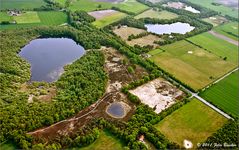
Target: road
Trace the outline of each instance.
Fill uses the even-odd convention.
[[[208,102],[204,99],[197,94],[199,93],[195,93],[182,86],[181,86],[182,88],[192,95],[192,97],[194,97],[201,101],[202,102],[216,111],[225,117],[229,119],[235,120],[233,118],[221,110],[216,107],[210,103]],[[207,87],[208,88],[212,85],[216,83],[217,83],[225,78],[231,74],[239,69],[239,68],[237,68],[233,70],[221,77],[205,88],[204,91]]]
[[[233,45],[239,46],[239,45],[238,41],[234,40],[223,35],[218,33],[211,30],[212,31],[209,31],[207,32],[219,38],[229,42],[230,43],[235,44]]]

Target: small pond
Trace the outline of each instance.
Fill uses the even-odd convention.
[[[107,113],[108,113],[112,116],[116,118],[123,118],[125,116],[125,112],[124,107],[121,103],[117,102],[116,102],[114,103],[113,103],[107,107],[107,111],[106,109]]]
[[[71,39],[65,38],[44,38],[42,39],[38,39],[32,40],[29,44],[22,48],[19,54],[22,58],[26,59],[31,65],[31,77],[30,81],[41,81],[52,82],[57,80],[63,72],[63,67],[66,65],[71,63],[82,56],[85,52],[84,48]]]
[[[194,8],[190,6],[185,6],[185,8],[184,9],[193,13],[200,13],[200,11],[199,11]]]
[[[187,34],[185,33],[192,31],[195,27],[189,25],[191,24],[186,23],[176,22],[178,23],[166,24],[146,24],[145,27],[146,27],[148,32],[150,32],[155,33],[160,35],[165,34],[177,33],[182,34]]]

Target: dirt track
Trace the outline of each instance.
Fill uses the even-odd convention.
[[[229,42],[230,43],[234,44],[235,45],[239,46],[239,45],[238,41],[236,41],[221,34],[215,32],[211,30],[212,31],[208,31],[209,33],[219,38]]]

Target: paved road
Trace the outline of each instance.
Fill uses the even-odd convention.
[[[237,46],[239,46],[239,45],[238,41],[234,40],[223,35],[218,33],[211,30],[212,31],[208,31],[209,33],[221,39],[228,41],[228,42],[233,44]]]

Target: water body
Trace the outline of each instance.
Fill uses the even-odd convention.
[[[108,113],[114,117],[119,118],[120,118],[124,117],[125,113],[124,108],[121,103],[115,102],[116,103],[112,103],[107,109],[107,113]]]
[[[146,24],[145,27],[146,27],[148,32],[150,32],[155,33],[160,35],[165,34],[177,33],[182,34],[187,34],[185,33],[192,31],[195,27],[189,25],[191,24],[186,23],[176,22],[178,23],[168,24]]]
[[[194,8],[190,6],[185,6],[185,8],[184,9],[193,13],[200,13],[200,11],[199,11]]]
[[[31,65],[31,77],[30,81],[41,81],[52,82],[57,80],[63,72],[63,67],[67,64],[71,63],[82,56],[85,52],[84,48],[71,39],[65,38],[46,38],[44,39],[38,39],[32,40],[29,44],[22,48],[19,54],[22,58],[26,59]]]

